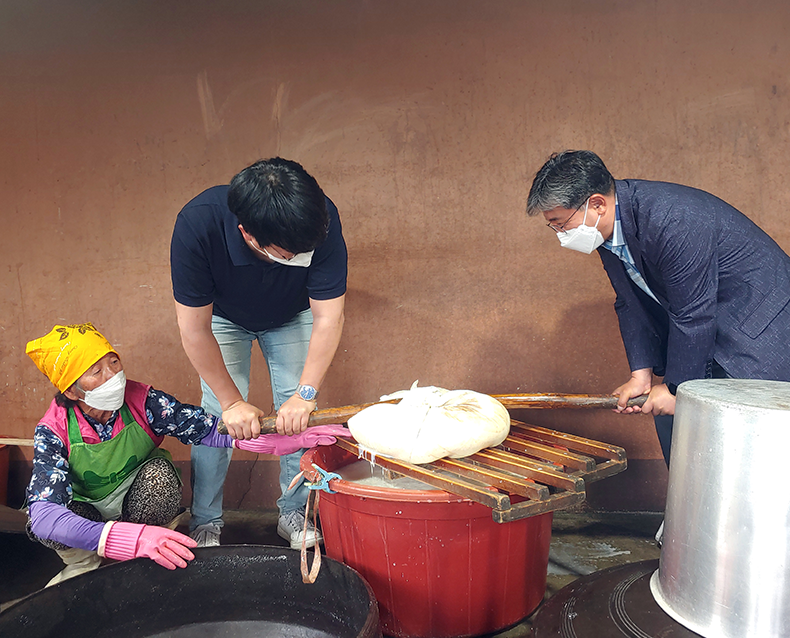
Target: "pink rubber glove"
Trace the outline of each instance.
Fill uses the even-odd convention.
[[[197,542],[190,537],[163,527],[123,522],[109,522],[99,544],[99,555],[121,561],[141,557],[147,557],[170,570],[186,567],[188,561],[194,559],[194,555],[189,549],[197,546]]]
[[[246,440],[234,440],[233,445],[239,449],[245,450],[257,453],[268,453],[282,456],[296,451],[303,448],[309,448],[321,445],[331,445],[335,443],[337,436],[350,437],[350,431],[342,425],[335,424],[323,426],[312,426],[299,434],[290,436],[275,434],[263,434],[256,439]]]

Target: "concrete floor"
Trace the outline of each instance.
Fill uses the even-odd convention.
[[[545,600],[581,576],[615,566],[659,558],[660,552],[654,537],[663,519],[663,513],[596,513],[581,509],[577,511],[564,511],[555,513],[552,531]],[[505,631],[490,635],[486,638],[529,638],[535,612],[521,623]]]
[[[578,577],[613,566],[658,558],[659,552],[653,537],[662,519],[662,514],[644,513],[594,513],[581,509],[556,513],[554,520],[546,592],[548,598]],[[8,608],[14,601],[39,589],[61,569],[61,564],[55,553],[38,544],[30,542],[16,524],[6,524],[3,529],[10,530],[0,534],[0,610]],[[223,544],[257,544],[281,546],[288,545],[276,533],[276,513],[269,511],[225,511],[226,524],[222,537]],[[488,638],[525,638],[531,635],[531,617],[501,633],[491,634]]]

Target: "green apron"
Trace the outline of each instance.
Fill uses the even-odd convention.
[[[119,516],[123,498],[137,473],[148,461],[157,458],[164,458],[172,464],[172,457],[168,451],[157,447],[149,435],[135,420],[126,404],[121,407],[120,416],[123,420],[124,426],[118,435],[107,441],[94,444],[85,444],[73,408],[68,409],[68,434],[70,445],[69,462],[74,500],[92,503],[96,505],[108,501],[115,502],[112,513],[103,511],[104,507],[97,508],[111,519]],[[116,493],[120,487],[126,488]]]

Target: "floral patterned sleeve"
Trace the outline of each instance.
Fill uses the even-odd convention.
[[[66,506],[72,501],[72,488],[69,476],[69,467],[66,447],[60,439],[48,428],[39,424],[34,431],[34,450],[32,476],[27,491],[27,502],[46,501]]]
[[[188,444],[197,444],[210,433],[216,422],[217,418],[207,413],[200,407],[192,405],[179,403],[175,398],[164,392],[151,388],[146,399],[146,414],[149,425],[155,434],[173,436],[183,443]]]

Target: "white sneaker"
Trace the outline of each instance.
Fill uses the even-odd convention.
[[[209,524],[200,525],[190,532],[190,537],[197,541],[197,547],[211,547],[220,545],[220,540],[221,527],[213,523],[207,523]]]
[[[306,548],[311,548],[317,543],[322,542],[323,538],[319,530],[315,528],[311,521],[307,521],[307,525],[306,534],[304,529],[305,519],[304,514],[299,510],[295,510],[280,514],[277,531],[279,536],[290,542],[291,549],[301,549],[304,538]]]
[[[664,526],[664,522],[663,519],[661,524],[655,535],[655,539],[658,547],[661,548],[663,544]]]

